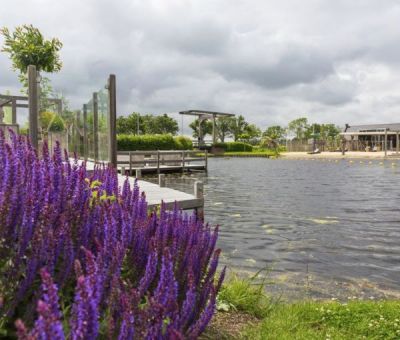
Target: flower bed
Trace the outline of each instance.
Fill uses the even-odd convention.
[[[128,181],[119,189],[116,172],[112,168],[100,167],[90,174],[84,166],[63,158],[58,144],[51,158],[45,145],[40,159],[30,144],[21,137],[13,135],[11,145],[5,143],[4,137],[0,135],[0,328],[1,336],[15,336],[15,331],[20,339],[95,339],[100,337],[126,339],[195,338],[202,333],[214,313],[216,296],[223,279],[224,271],[216,282],[215,276],[220,250],[215,248],[218,232],[178,210],[168,211],[162,206],[159,213],[148,212],[145,194],[140,194],[139,187],[130,188]]]

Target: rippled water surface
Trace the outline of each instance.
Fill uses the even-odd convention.
[[[168,177],[167,185],[190,193],[194,178],[201,178],[205,183],[205,212],[207,221],[220,225],[219,246],[224,250],[223,262],[240,270],[253,272],[265,268],[272,269],[271,276],[275,281],[298,290],[311,290],[313,295],[332,296],[343,290],[348,294],[352,292],[377,296],[399,296],[400,288],[400,164],[395,161],[343,160],[338,161],[230,158],[232,159],[210,159],[208,177],[202,174],[180,177]]]

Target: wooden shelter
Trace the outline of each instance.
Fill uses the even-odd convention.
[[[217,139],[216,122],[216,118],[228,117],[232,117],[236,114],[210,111],[202,110],[186,110],[188,111],[183,111],[179,112],[179,114],[197,116],[199,121],[199,145],[203,143],[203,137],[201,129],[201,122],[204,120],[208,119],[212,119],[213,126],[212,133],[212,138],[213,144],[216,143]]]

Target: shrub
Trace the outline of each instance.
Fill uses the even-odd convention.
[[[216,148],[220,148],[226,151],[227,149],[227,143],[223,142],[216,142],[218,143],[214,143],[213,146]]]
[[[193,149],[193,145],[191,140],[187,137],[183,136],[178,136],[173,138],[176,144],[176,149],[181,150],[191,150]]]
[[[221,143],[223,142],[217,142],[219,143],[214,143],[213,146],[224,149],[227,152],[250,152],[253,150],[253,146],[249,144],[242,142],[227,142]]]
[[[226,143],[227,146],[226,151],[229,152],[239,152],[241,151],[246,152],[250,152],[253,150],[253,146],[249,144],[241,142],[230,142]]]
[[[179,339],[196,337],[203,331],[214,313],[217,293],[222,283],[224,270],[217,282],[215,276],[220,250],[215,250],[217,231],[177,209],[168,212],[162,204],[159,214],[148,212],[145,195],[140,193],[137,185],[131,188],[128,180],[118,190],[118,178],[114,168],[98,167],[90,174],[83,165],[62,158],[58,143],[51,158],[45,144],[40,159],[30,144],[20,136],[12,135],[12,145],[7,144],[1,133],[0,140],[0,329],[2,336],[13,337],[14,322],[20,339],[60,339],[67,337],[74,339],[119,338]]]
[[[117,136],[117,146],[118,150],[123,151],[150,150],[185,150],[192,149],[192,143],[189,138],[181,136],[175,138],[171,135],[168,134],[164,135],[128,135],[122,134]]]

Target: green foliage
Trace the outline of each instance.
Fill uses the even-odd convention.
[[[216,126],[218,137],[222,143],[224,142],[226,137],[231,137],[232,135],[230,128],[232,119],[234,118],[230,117],[222,117],[217,119],[216,120]]]
[[[273,140],[279,140],[283,138],[286,132],[286,129],[278,125],[274,125],[276,126],[271,126],[266,129],[263,134],[263,137],[268,137]]]
[[[249,124],[246,122],[245,118],[241,115],[239,115],[239,116],[231,118],[230,123],[230,131],[233,137],[234,141],[238,141],[241,135],[245,134],[248,132],[246,130]]]
[[[306,117],[302,117],[289,122],[288,126],[288,130],[296,136],[296,139],[300,140],[305,138],[305,134],[308,128],[308,121]]]
[[[340,128],[339,128],[333,124],[319,124],[315,123],[310,125],[307,129],[305,133],[305,138],[314,138],[314,137],[318,140],[322,140],[326,141],[333,138],[333,139],[338,136],[340,132]]]
[[[227,146],[226,151],[229,152],[238,152],[243,151],[250,152],[253,150],[253,146],[249,144],[241,142],[230,142],[226,143]]]
[[[217,142],[219,143],[215,143],[214,146],[220,148],[224,149],[227,152],[242,152],[240,151],[250,152],[253,150],[253,146],[249,144],[242,142],[227,142],[223,143],[221,142]]]
[[[35,65],[38,72],[42,71],[51,73],[60,71],[62,64],[59,57],[59,52],[62,47],[62,43],[56,38],[49,40],[45,40],[41,32],[36,28],[31,25],[23,25],[16,28],[14,32],[10,33],[9,29],[5,27],[0,30],[5,39],[2,51],[8,53],[12,62],[14,69],[19,71],[21,74],[25,74],[29,65]]]
[[[200,124],[201,132],[201,133],[203,137],[208,134],[211,135],[212,133],[212,122],[208,120],[202,120]],[[189,126],[193,131],[193,137],[198,138],[199,136],[199,120],[197,119],[193,121]]]
[[[176,137],[175,138],[171,135],[166,134],[162,135],[131,135],[121,134],[117,136],[117,147],[119,151],[125,151],[148,150],[185,150],[191,148],[191,142],[189,139],[182,136]]]
[[[259,283],[257,281],[259,274],[258,272],[257,274],[250,278],[242,278],[235,274],[234,274],[224,283],[218,296],[217,309],[221,311],[239,311],[247,313],[259,318],[264,318],[269,314],[273,305],[270,298],[265,294],[265,279]]]
[[[138,133],[142,135],[145,134],[170,134],[175,135],[179,130],[178,124],[176,120],[166,114],[160,115],[154,115],[150,114],[142,115],[135,112],[127,116],[121,116],[117,118],[117,134],[128,134],[137,135]]]
[[[193,148],[193,146],[192,142],[189,138],[182,136],[181,136],[174,137],[174,139],[176,144],[176,148],[179,150],[192,150]]]
[[[348,303],[330,302],[303,302],[292,304],[281,304],[273,308],[271,314],[263,321],[259,327],[250,326],[244,334],[244,338],[255,339],[337,339],[400,339],[400,301],[352,301]]]
[[[47,111],[40,113],[39,121],[42,129],[47,132],[60,132],[64,131],[65,127],[63,119],[59,116],[53,112]]]

